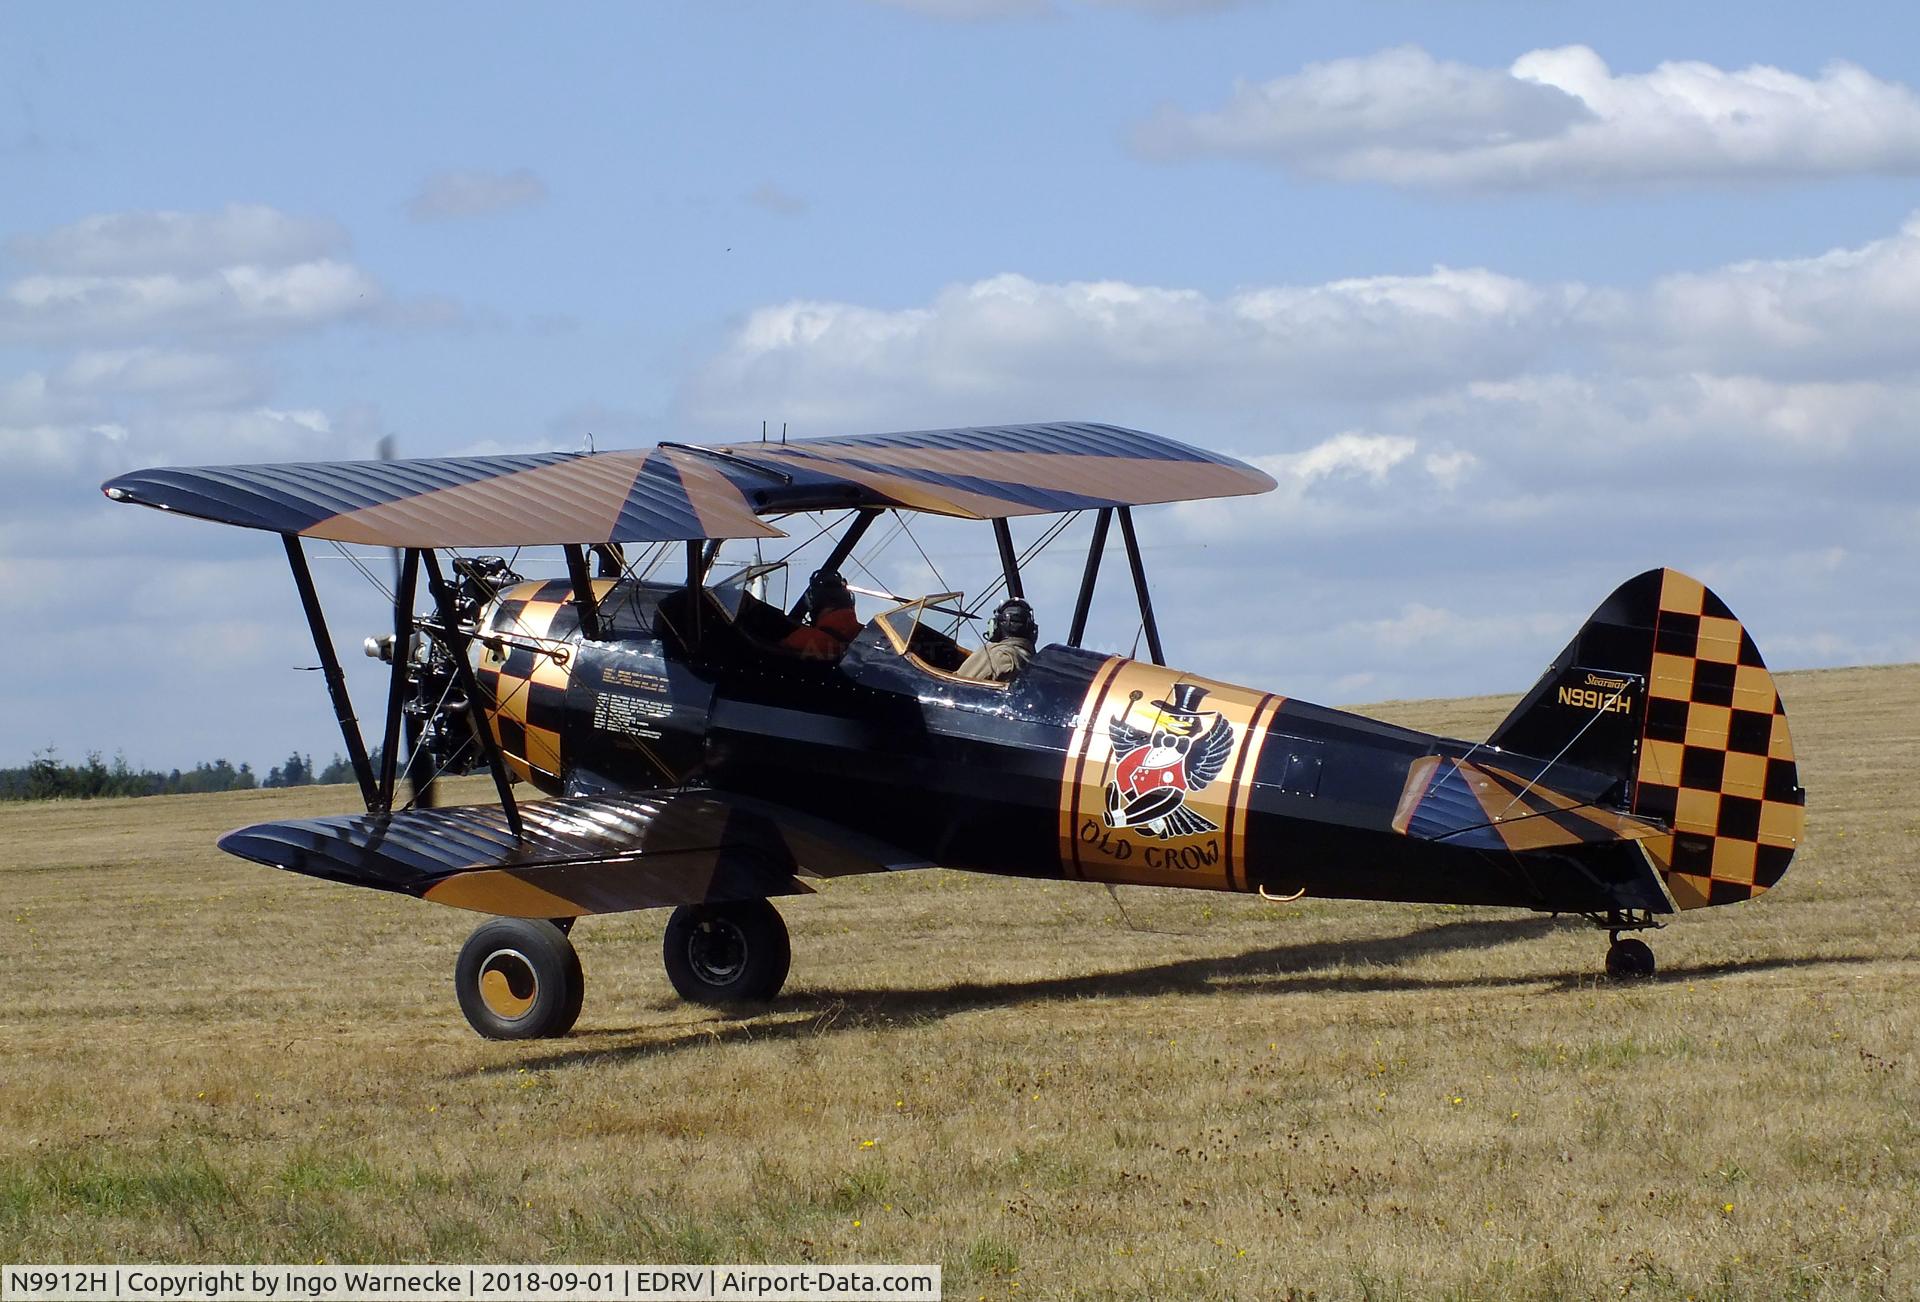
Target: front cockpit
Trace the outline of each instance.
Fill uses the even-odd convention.
[[[409,704],[438,769],[468,772],[485,760],[472,731],[483,726],[512,777],[548,791],[570,790],[583,770],[610,775],[645,766],[657,781],[681,781],[696,773],[714,692],[744,689],[803,708],[830,708],[829,699],[862,690],[997,712],[1008,707],[1024,674],[1000,682],[961,673],[975,653],[964,630],[977,618],[958,591],[906,600],[862,587],[858,599],[895,602],[863,622],[850,599],[833,637],[825,637],[801,601],[790,611],[769,597],[782,565],[749,566],[703,587],[628,579],[593,579],[589,637],[569,578],[529,580],[489,557],[460,569],[461,622],[473,630],[467,653],[476,697],[471,708],[444,653],[420,657]]]

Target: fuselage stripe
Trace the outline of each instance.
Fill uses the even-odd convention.
[[[1244,890],[1237,877],[1238,860],[1241,856],[1249,795],[1242,777],[1248,773],[1250,760],[1257,760],[1257,753],[1263,743],[1261,716],[1277,698],[1270,692],[1261,698],[1250,715],[1240,750],[1231,775],[1224,831],[1223,862],[1228,890]]]
[[[1080,858],[1078,831],[1082,782],[1089,749],[1100,718],[1100,711],[1119,672],[1129,662],[1126,658],[1117,656],[1110,659],[1095,676],[1085,716],[1074,737],[1071,771],[1069,776],[1065,825],[1062,829],[1062,839],[1069,848],[1068,863],[1073,876],[1084,878]]]

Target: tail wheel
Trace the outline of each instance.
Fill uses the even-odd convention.
[[[780,991],[790,968],[791,953],[788,932],[778,911],[764,899],[676,907],[666,928],[663,955],[668,977],[679,996],[694,1003],[719,1004],[769,1001]]]
[[[572,1028],[581,1010],[584,991],[583,971],[571,942],[561,928],[550,921],[500,917],[489,920],[474,931],[462,947],[456,968],[456,991],[462,1011],[475,1030],[489,1039],[527,1039],[563,1036]]]
[[[1641,979],[1650,978],[1655,974],[1656,966],[1653,952],[1649,946],[1640,940],[1628,938],[1615,940],[1609,947],[1606,957],[1606,971],[1609,977],[1616,979]]]

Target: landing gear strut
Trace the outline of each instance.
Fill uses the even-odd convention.
[[[530,1039],[564,1036],[573,1026],[581,1010],[585,983],[578,957],[564,929],[550,921],[497,916],[478,927],[463,945],[456,967],[456,992],[462,1011],[475,1030],[489,1039]]]
[[[682,905],[673,911],[664,935],[663,956],[668,978],[682,998],[704,1005],[770,1001],[779,991],[789,971],[791,954],[787,929],[777,910],[765,898],[700,905]]]

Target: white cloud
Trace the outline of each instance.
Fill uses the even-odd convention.
[[[1303,452],[1255,458],[1256,463],[1283,484],[1291,482],[1303,487],[1333,476],[1351,476],[1380,484],[1391,470],[1413,456],[1416,446],[1415,440],[1404,436],[1386,436],[1347,431],[1336,435]]]
[[[1417,602],[1405,605],[1397,616],[1348,622],[1337,631],[1394,652],[1418,647],[1434,651],[1440,645],[1463,650],[1476,650],[1522,638],[1547,648],[1543,661],[1559,648],[1559,641],[1572,633],[1577,626],[1564,612],[1544,612],[1497,614],[1484,611],[1465,613]]]
[[[72,339],[115,339],[162,333],[270,333],[322,324],[369,311],[381,304],[381,288],[368,274],[351,264],[326,259],[278,267],[237,265],[197,274],[159,273],[126,276],[37,274],[18,279],[0,293],[0,340],[36,344]]]
[[[69,277],[135,276],[159,273],[192,276],[235,266],[281,267],[323,260],[346,249],[346,233],[332,221],[291,215],[261,204],[232,204],[216,212],[142,211],[94,215],[44,234],[16,236],[7,243],[14,256],[41,270]]]
[[[0,289],[0,339],[54,355],[0,381],[0,557],[15,558],[52,549],[101,553],[124,543],[117,515],[98,521],[100,480],[139,465],[281,460],[346,455],[371,449],[373,418],[348,405],[327,412],[274,399],[270,369],[258,358],[263,343],[352,318],[379,319],[387,306],[379,286],[365,271],[328,253],[347,244],[337,226],[260,207],[236,205],[210,213],[140,212],[98,215],[12,244],[36,268]]]
[[[1459,486],[1462,481],[1470,475],[1479,459],[1472,453],[1460,448],[1451,448],[1428,453],[1423,459],[1423,465],[1428,474],[1442,490],[1450,492]]]
[[[1535,284],[1487,270],[1439,268],[1425,276],[1356,278],[1306,285],[1248,287],[1226,296],[1115,281],[1046,283],[1011,274],[944,288],[923,305],[889,309],[799,300],[755,310],[680,395],[683,412],[694,421],[735,430],[762,417],[791,420],[797,433],[967,420],[1030,419],[1040,413],[1123,420],[1166,411],[1225,425],[1256,448],[1326,439],[1329,413],[1361,414],[1375,435],[1420,435],[1429,479],[1442,488],[1488,471],[1488,459],[1546,458],[1550,441],[1588,441],[1584,473],[1608,476],[1627,449],[1762,448],[1767,465],[1864,449],[1893,456],[1908,439],[1920,333],[1920,218],[1884,239],[1811,257],[1742,263],[1601,292],[1578,284]]]
[[[1163,626],[1203,631],[1204,648],[1169,649],[1202,671],[1285,687],[1313,698],[1440,693],[1524,686],[1615,583],[1642,568],[1669,563],[1724,579],[1724,594],[1783,664],[1880,653],[1920,636],[1886,595],[1920,565],[1911,486],[1920,476],[1920,296],[1906,289],[1920,221],[1880,241],[1811,256],[1735,264],[1613,289],[1530,282],[1480,268],[1209,293],[1112,281],[1046,283],[1011,274],[943,288],[923,302],[889,310],[848,303],[784,302],[753,312],[680,394],[681,427],[730,433],[789,418],[798,434],[1074,416],[1137,425],[1255,460],[1281,483],[1266,496],[1189,504],[1144,517]],[[1136,631],[1123,612],[1095,603],[1100,645],[1125,651]],[[1847,558],[1841,568],[1793,561],[1802,552]],[[1070,578],[1048,607],[1071,602]]]
[[[844,303],[797,301],[756,310],[690,387],[685,400],[700,417],[736,425],[770,416],[808,429],[843,428],[850,422],[918,419],[931,407],[981,420],[1030,418],[1035,410],[1109,412],[1145,403],[1182,403],[1212,409],[1314,396],[1370,397],[1420,391],[1460,375],[1505,375],[1521,369],[1562,326],[1581,295],[1560,286],[1535,286],[1487,271],[1437,268],[1429,275],[1357,278],[1315,285],[1256,288],[1217,298],[1193,291],[1109,281],[1046,283],[1013,274],[947,287],[928,306],[888,311]]]
[[[84,351],[71,357],[54,371],[49,381],[54,391],[92,397],[140,397],[177,406],[228,407],[257,399],[263,394],[264,380],[257,370],[228,355],[138,346],[128,349]]]
[[[546,200],[547,190],[541,179],[529,169],[520,168],[509,171],[463,170],[442,171],[428,178],[406,204],[408,216],[417,221],[434,221],[482,216],[537,204]]]
[[[1329,178],[1418,186],[1507,188],[1632,183],[1691,184],[1737,178],[1782,179],[1865,173],[1920,173],[1920,97],[1903,84],[1881,80],[1853,64],[1835,61],[1811,78],[1761,64],[1733,71],[1700,62],[1666,62],[1645,73],[1613,73],[1595,51],[1579,45],[1531,51],[1503,70],[1440,60],[1414,46],[1321,63],[1263,83],[1238,83],[1223,108],[1206,113],[1165,106],[1134,133],[1137,149],[1156,158],[1220,155],[1253,158]]]
[[[1638,317],[1647,332],[1623,338],[1623,347],[1657,349],[1658,359],[1676,367],[1762,367],[1778,375],[1840,376],[1912,366],[1916,359],[1915,338],[1920,335],[1920,214],[1891,236],[1854,249],[1835,249],[1815,257],[1745,262],[1706,273],[1669,276],[1655,283],[1646,303],[1628,303],[1627,314]],[[1602,296],[1593,303],[1595,314],[1605,316],[1614,301]]]

